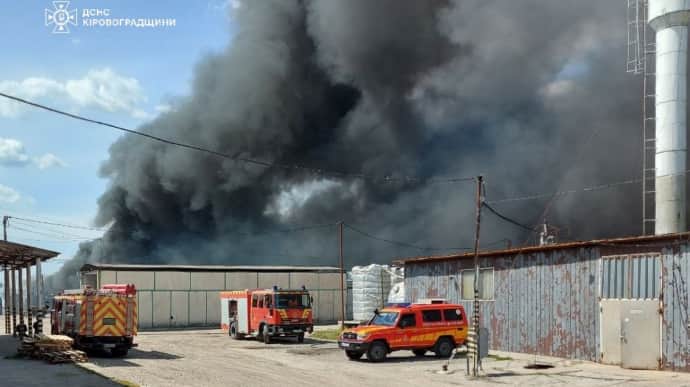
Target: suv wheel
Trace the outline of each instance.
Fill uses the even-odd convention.
[[[367,352],[367,359],[372,362],[381,362],[385,360],[388,352],[388,349],[385,343],[380,341],[376,341],[372,343]]]
[[[451,355],[453,350],[455,347],[455,343],[450,338],[446,337],[441,337],[437,342],[435,346],[434,351],[437,357],[447,358]]]
[[[351,360],[356,360],[360,359],[363,355],[363,353],[354,351],[345,351],[347,358]]]

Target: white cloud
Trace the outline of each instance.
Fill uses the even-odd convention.
[[[30,158],[25,149],[24,145],[19,140],[8,138],[0,138],[0,166],[13,167],[23,167],[28,165],[32,162],[40,169],[46,169],[52,167],[63,167],[67,165],[66,163],[52,153],[47,153],[38,157]]]
[[[52,153],[48,153],[34,159],[34,162],[38,168],[42,170],[47,169],[53,167],[64,167],[68,165],[65,162],[53,154]]]
[[[0,138],[0,165],[5,166],[21,166],[25,165],[29,162],[29,158],[25,151],[23,144],[21,142],[14,139],[4,138]]]
[[[11,203],[15,203],[20,200],[21,196],[17,191],[9,187],[0,184],[0,202]]]
[[[166,113],[172,110],[172,106],[169,104],[160,104],[156,106],[155,107],[155,111],[159,113]]]
[[[64,82],[42,77],[30,77],[20,81],[6,80],[0,82],[0,90],[6,93],[33,100],[42,99],[47,99],[62,105],[66,104],[71,108],[99,108],[111,112],[125,112],[136,118],[142,118],[143,111],[139,106],[147,101],[137,79],[120,75],[108,68],[90,70],[83,78],[63,81]],[[11,117],[18,116],[25,108],[13,101],[0,101],[0,116]]]

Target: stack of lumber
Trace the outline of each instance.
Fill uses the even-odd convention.
[[[86,362],[88,359],[86,354],[82,351],[72,349],[73,339],[67,336],[59,335],[40,335],[34,338],[28,337],[23,338],[21,345],[18,350],[19,354],[24,356],[47,361],[53,364],[57,363],[74,362]]]

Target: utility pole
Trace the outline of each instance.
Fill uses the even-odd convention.
[[[338,224],[339,236],[339,255],[340,277],[341,303],[341,330],[345,329],[344,328],[345,322],[345,304],[346,300],[345,291],[345,271],[344,266],[343,243],[343,236],[344,222],[340,221]]]
[[[3,216],[3,231],[4,241],[7,241],[7,228],[9,217],[10,216]]]
[[[473,358],[472,371],[472,376],[477,376],[481,364],[480,353],[480,346],[479,333],[480,325],[479,282],[480,274],[479,251],[480,226],[481,222],[481,210],[483,203],[482,191],[483,187],[483,176],[479,175],[477,179],[476,206],[476,223],[474,249],[474,266],[475,270],[474,277],[473,329],[475,341],[475,353]]]

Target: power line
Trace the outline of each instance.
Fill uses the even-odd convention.
[[[44,232],[33,230],[31,230],[16,226],[11,226],[11,229],[19,230],[25,232],[45,236],[53,238],[59,238],[62,236],[58,234],[51,234]],[[97,239],[98,238],[86,237],[69,237],[62,235],[65,238],[61,238],[62,241],[73,241],[73,242],[89,240]]]
[[[392,244],[416,249],[429,251],[434,250],[472,250],[468,247],[427,247],[419,246],[404,242],[388,239],[376,236],[356,228],[344,222],[344,226],[359,234],[371,239],[380,241]]]
[[[534,232],[534,229],[506,216],[500,213],[485,202],[482,205],[495,215],[505,221],[519,227],[531,232]]]
[[[181,142],[154,135],[130,129],[117,125],[71,113],[34,102],[18,97],[0,92],[0,96],[21,103],[37,108],[78,120],[115,129],[121,131],[134,135],[143,137],[170,145],[188,149],[239,162],[256,165],[268,168],[278,168],[290,170],[300,170],[320,175],[327,175],[339,177],[347,177],[358,179],[369,180],[375,182],[424,182],[428,184],[461,182],[474,180],[474,177],[436,178],[431,178],[427,179],[418,177],[396,177],[388,176],[378,177],[370,176],[359,173],[350,173],[303,166],[282,164],[235,156],[216,150],[210,149],[195,145]]]
[[[327,223],[323,224],[319,224],[300,226],[295,227],[286,229],[282,229],[267,231],[260,232],[256,233],[246,232],[235,232],[232,234],[237,234],[247,236],[256,236],[276,234],[286,233],[290,233],[323,228],[332,227],[338,224],[336,223]]]
[[[104,232],[108,230],[106,229],[92,227],[75,225],[67,224],[52,222],[38,220],[26,218],[18,217],[11,216],[10,219],[14,219],[21,220],[27,222],[50,225],[55,226],[69,228],[87,230]]]
[[[612,183],[604,184],[593,186],[556,192],[537,194],[494,200],[484,202],[491,204],[495,204],[520,201],[535,200],[553,197],[555,198],[577,193],[603,190],[630,184],[642,183],[643,178],[638,178]],[[669,178],[671,175],[668,175]]]

